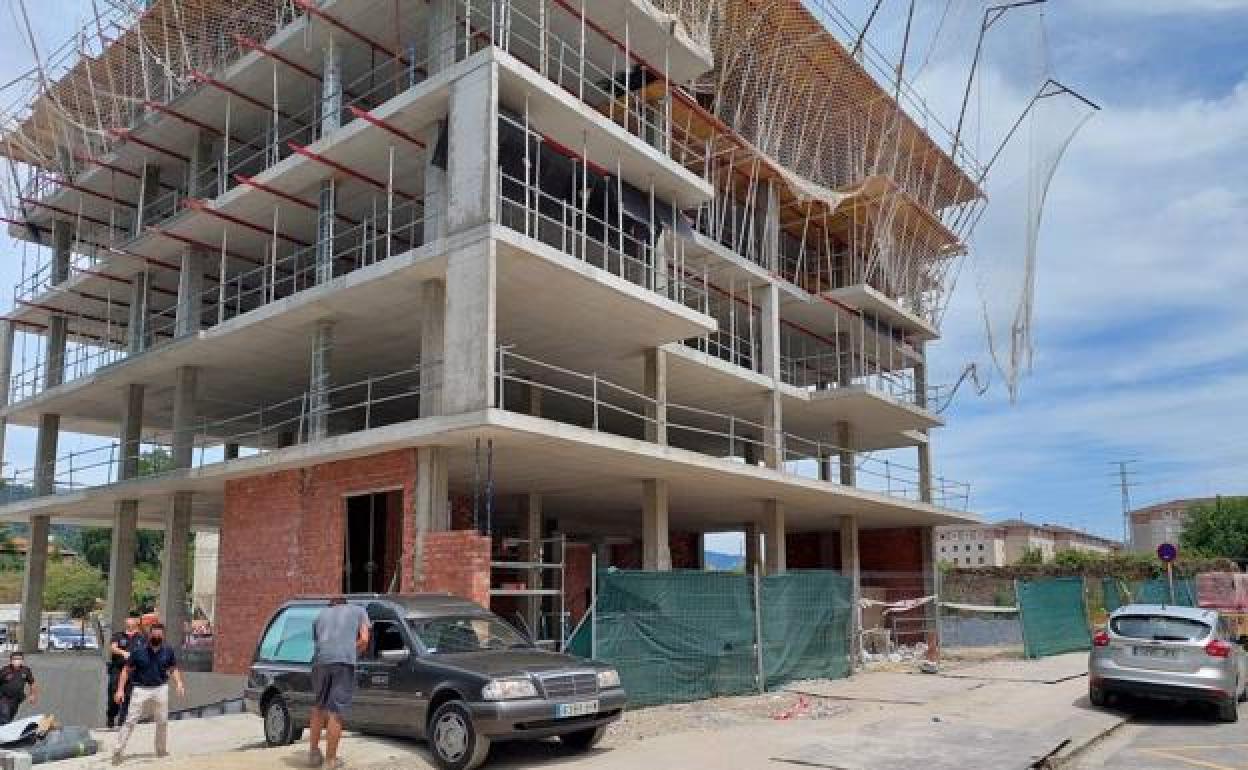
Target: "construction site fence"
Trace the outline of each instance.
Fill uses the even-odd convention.
[[[616,667],[632,704],[651,705],[761,692],[801,679],[845,677],[850,672],[852,581],[835,571],[811,570],[764,576],[702,571],[625,571],[612,569],[597,572],[595,598],[587,619],[578,627],[567,645],[568,651]]]

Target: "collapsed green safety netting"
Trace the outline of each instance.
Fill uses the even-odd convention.
[[[753,587],[752,577],[733,573],[693,571],[654,572],[611,570],[598,573],[597,622],[581,624],[567,646],[569,652],[589,658],[593,642],[591,628],[597,631],[596,659],[613,665],[619,671],[631,704],[650,705],[756,692],[758,688]],[[842,677],[848,673],[848,653],[850,581],[831,571],[799,571],[760,579],[759,593],[762,609],[763,662],[768,688],[801,678]]]
[[[1191,578],[1175,578],[1174,583],[1174,596],[1171,600],[1169,581],[1164,578],[1158,578],[1140,581],[1126,581],[1116,578],[1107,577],[1102,579],[1106,611],[1112,612],[1128,603],[1155,604],[1167,604],[1190,607],[1198,606],[1195,584]]]
[[[1018,602],[1023,630],[1025,657],[1034,658],[1090,649],[1090,632],[1084,593],[1084,585],[1082,577],[1018,580]]]

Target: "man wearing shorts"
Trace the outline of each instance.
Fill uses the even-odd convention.
[[[315,700],[310,723],[309,766],[317,767],[327,763],[332,768],[340,768],[344,765],[337,755],[344,719],[349,711],[355,688],[355,668],[358,656],[366,650],[369,643],[371,626],[365,610],[362,606],[347,604],[345,598],[339,597],[330,601],[330,605],[319,614],[314,625],[315,651],[312,670],[312,681]],[[326,753],[322,755],[319,747],[322,727],[326,727],[327,741]]]

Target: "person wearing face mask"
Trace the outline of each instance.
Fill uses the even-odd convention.
[[[22,652],[16,651],[10,655],[9,665],[0,670],[0,725],[8,725],[16,715],[21,704],[28,696],[32,706],[38,706],[39,690],[32,671],[24,663],[24,656]]]
[[[112,756],[113,765],[121,763],[124,750],[135,725],[149,710],[155,722],[155,750],[158,757],[167,756],[167,731],[169,698],[168,681],[172,676],[179,697],[185,697],[185,689],[173,650],[164,645],[164,625],[158,622],[152,625],[145,644],[138,644],[131,651],[113,696],[115,702],[119,704],[125,701],[127,684],[133,682],[128,712]]]
[[[142,642],[139,617],[131,616],[126,618],[124,630],[113,635],[110,646],[111,655],[107,671],[108,681],[107,691],[108,695],[108,703],[106,717],[108,728],[120,727],[126,720],[129,695],[120,703],[116,703],[113,696],[131,650]]]

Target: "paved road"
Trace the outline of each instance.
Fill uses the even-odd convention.
[[[1210,709],[1196,704],[1173,704],[1162,702],[1134,701],[1120,704],[1121,711],[1130,716],[1130,720],[1073,765],[1080,770],[1107,768],[1114,770],[1178,770],[1201,768],[1208,770],[1240,770],[1248,765],[1248,705],[1241,705],[1239,723],[1224,723],[1216,721]]]

